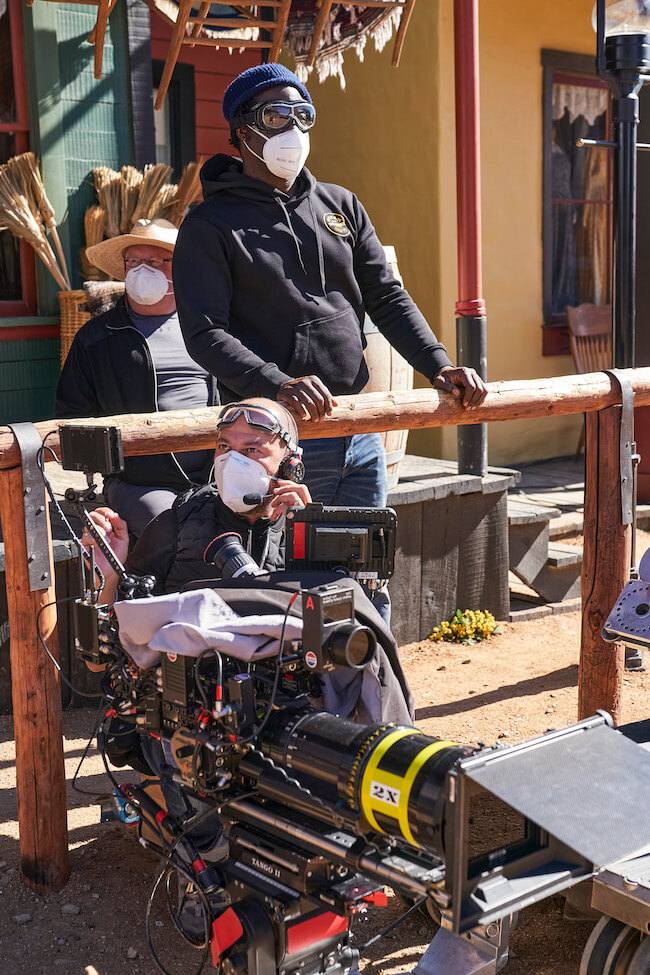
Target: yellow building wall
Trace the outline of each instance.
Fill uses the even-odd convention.
[[[392,41],[380,55],[369,40],[362,65],[352,50],[345,55],[345,91],[334,77],[319,85],[314,73],[309,85],[318,112],[308,165],[319,180],[343,184],[359,195],[384,243],[394,243],[406,286],[430,324],[455,359],[454,307],[457,295],[453,9],[452,0],[421,0],[415,5],[399,69],[390,67]],[[483,273],[488,325],[488,379],[541,378],[574,372],[570,357],[542,357],[542,48],[589,54],[595,52],[595,36],[590,25],[593,0],[548,0],[543,5],[511,0],[479,0],[483,225]],[[575,450],[581,417],[490,424],[489,433],[489,463],[500,465],[568,454]],[[456,456],[456,429],[412,432],[408,450],[430,455]]]

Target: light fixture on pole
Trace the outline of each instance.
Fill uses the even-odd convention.
[[[614,246],[613,314],[614,332],[613,339],[614,365],[619,368],[633,367],[635,362],[636,270],[636,237],[637,129],[639,118],[639,92],[650,71],[650,0],[597,0],[592,17],[592,22],[597,34],[597,50],[596,65],[598,74],[608,82],[613,94],[614,152],[613,242]]]
[[[613,143],[609,144],[614,152],[613,219],[613,355],[615,368],[630,368],[635,366],[637,177],[637,129],[639,118],[639,93],[645,80],[650,79],[650,0],[597,0],[592,17],[597,36],[596,70],[609,83],[613,97]],[[644,669],[643,652],[626,646],[626,668],[633,670]],[[635,527],[632,523],[632,575],[636,577]],[[636,516],[636,469],[634,465],[633,506],[633,523]],[[638,459],[635,443],[630,442],[633,466]]]

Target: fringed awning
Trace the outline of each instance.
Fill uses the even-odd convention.
[[[276,61],[282,45],[287,43],[295,58],[298,76],[305,82],[315,66],[319,82],[335,75],[344,89],[343,54],[352,47],[362,61],[366,43],[371,37],[377,50],[382,51],[395,32],[396,37],[392,63],[397,67],[408,23],[415,0],[284,0],[238,0],[232,3],[223,3],[216,0],[143,0],[154,14],[161,17],[173,30],[155,105],[156,109],[161,109],[182,45],[205,45],[215,48],[226,48],[231,51],[255,48],[266,51],[269,61]],[[98,7],[97,22],[88,40],[95,45],[95,78],[101,78],[103,48],[108,18],[117,0],[67,0],[76,3],[87,3]],[[35,1],[25,0],[28,7]]]
[[[397,30],[396,47],[392,64],[398,64],[406,28],[415,0],[376,0],[370,5],[361,0],[345,0],[341,3],[328,0],[293,0],[288,20],[284,42],[288,45],[296,60],[296,73],[305,83],[314,67],[320,82],[331,76],[339,77],[342,89],[346,87],[343,69],[344,52],[352,48],[362,62],[368,38],[373,39],[376,50],[382,51]]]

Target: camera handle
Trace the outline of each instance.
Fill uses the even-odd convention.
[[[83,500],[92,500],[97,486],[91,482],[92,475],[87,475],[88,489],[79,491],[69,487],[65,493],[66,500],[73,502],[77,513],[84,527],[89,533],[113,570],[119,578],[118,589],[121,596],[127,599],[151,596],[155,587],[155,579],[152,575],[138,576],[129,574],[122,563],[114,552],[90,517],[83,504]],[[95,593],[94,576],[94,555],[91,547],[91,555],[90,576],[91,582],[90,589]]]

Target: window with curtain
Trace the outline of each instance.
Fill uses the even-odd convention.
[[[611,238],[612,170],[611,150],[604,148],[575,145],[579,139],[609,140],[612,136],[609,88],[594,77],[570,69],[583,66],[582,59],[547,51],[555,56],[550,64],[545,64],[544,105],[544,230],[543,246],[544,276],[544,351],[549,354],[568,351],[566,306],[584,303],[605,304],[611,300]]]

